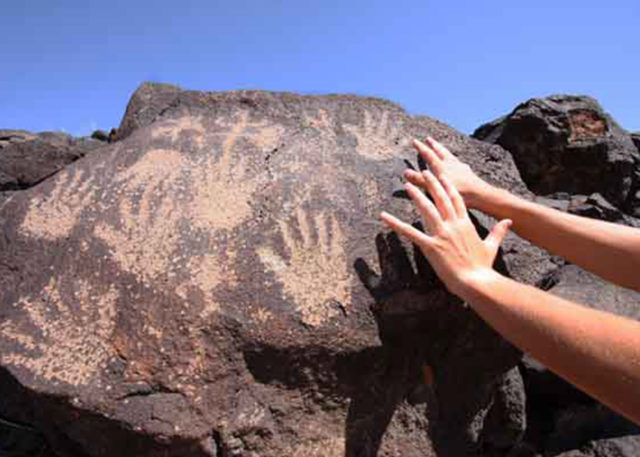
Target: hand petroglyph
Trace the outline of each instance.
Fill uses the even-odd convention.
[[[347,309],[350,301],[350,281],[343,244],[344,235],[335,216],[319,213],[313,217],[299,206],[296,211],[296,221],[293,225],[280,221],[280,230],[286,254],[282,255],[269,245],[259,249],[258,253],[265,266],[275,275],[282,285],[285,292],[294,301],[304,323],[311,326],[319,326],[340,313],[340,309]]]

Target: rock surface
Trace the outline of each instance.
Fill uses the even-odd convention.
[[[539,195],[562,192],[587,195],[598,192],[617,207],[632,210],[638,206],[640,196],[635,194],[640,182],[640,178],[636,172],[640,154],[634,146],[630,135],[611,118],[593,98],[581,96],[557,95],[541,99],[532,99],[518,106],[508,115],[479,127],[472,135],[478,139],[500,145],[511,152],[521,174],[529,189]]]
[[[95,135],[100,140],[74,139],[63,134],[0,130],[0,177],[8,183],[0,192],[0,452],[10,456],[284,456],[453,456],[517,457],[548,455],[604,457],[636,455],[638,428],[566,383],[534,360],[521,355],[445,289],[420,253],[382,228],[376,217],[382,207],[410,220],[414,214],[400,183],[404,167],[424,168],[409,145],[410,138],[430,135],[442,141],[483,178],[510,191],[562,211],[637,226],[635,198],[638,154],[627,135],[591,98],[560,96],[526,102],[505,118],[481,127],[475,135],[510,148],[517,161],[499,145],[476,141],[427,116],[410,116],[391,102],[351,96],[301,96],[289,93],[184,91],[172,85],[142,84],[131,98],[119,128]],[[640,295],[611,285],[510,234],[495,267],[510,276],[581,303],[637,319]],[[475,210],[471,217],[483,235],[495,221]],[[100,145],[100,154],[86,154]]]
[[[635,132],[631,134],[631,136],[632,140],[638,149],[639,151],[640,149],[640,132]]]
[[[103,145],[103,143],[94,139],[80,138],[75,138],[60,132],[51,132],[33,133],[17,130],[0,130],[0,192],[20,190],[32,187],[85,155],[89,152]]]
[[[387,101],[349,96],[310,96],[257,92],[205,93],[146,83],[133,95],[113,143],[73,164],[36,187],[14,194],[0,206],[0,334],[1,392],[13,400],[2,408],[3,415],[41,430],[59,455],[274,456],[477,455],[485,442],[507,448],[518,441],[524,426],[524,398],[516,365],[521,355],[442,287],[423,257],[392,235],[384,235],[376,214],[384,207],[404,218],[413,218],[413,207],[403,196],[400,177],[407,161],[419,167],[408,140],[431,135],[441,140],[485,178],[516,193],[529,196],[508,153],[497,146],[475,141],[432,119],[412,116]],[[537,283],[556,266],[546,254],[513,237],[497,268],[529,283]]]

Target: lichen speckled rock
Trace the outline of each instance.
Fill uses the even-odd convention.
[[[518,388],[518,352],[444,289],[420,254],[384,230],[376,217],[383,207],[405,218],[415,218],[412,206],[402,195],[400,178],[407,161],[418,167],[409,139],[431,135],[441,140],[489,180],[520,194],[527,194],[508,153],[497,146],[477,142],[427,117],[412,117],[389,101],[351,96],[302,96],[285,93],[246,92],[204,93],[144,84],[134,95],[118,132],[118,141],[78,161],[36,187],[9,195],[0,205],[0,390],[13,401],[2,405],[3,415],[39,428],[60,455],[273,456],[478,455],[484,442],[485,417],[491,417],[490,441],[506,448],[518,441],[522,426],[523,396],[505,390]],[[554,266],[546,254],[513,237],[499,267],[518,278],[535,284]]]

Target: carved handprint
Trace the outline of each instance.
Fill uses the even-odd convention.
[[[364,113],[364,119],[362,124],[350,125],[344,125],[345,130],[355,136],[357,143],[357,149],[361,154],[374,160],[382,160],[390,158],[397,149],[409,143],[396,124],[390,119],[390,112],[386,109],[379,114],[366,110]]]
[[[148,283],[157,276],[170,271],[172,254],[177,247],[175,231],[182,214],[179,209],[178,201],[174,198],[167,198],[166,191],[167,187],[177,186],[185,163],[180,154],[174,151],[157,149],[149,151],[135,165],[118,175],[117,179],[125,195],[121,200],[119,207],[120,222],[118,227],[103,222],[96,226],[95,231],[96,236],[108,244],[115,259],[124,270],[134,274],[142,281]],[[137,205],[133,205],[133,196],[141,192]]]
[[[249,113],[244,111],[227,123],[220,125],[220,130],[207,135],[223,137],[219,157],[209,157],[193,169],[193,198],[190,207],[193,225],[203,230],[214,231],[221,229],[232,229],[250,217],[252,213],[250,203],[251,196],[258,188],[260,184],[256,176],[250,172],[245,159],[246,154],[238,157],[234,152],[238,144],[245,142],[255,148],[269,150],[275,148],[284,132],[281,126],[264,121],[249,122]]]
[[[280,228],[288,258],[279,254],[272,248],[267,246],[259,249],[258,253],[262,261],[269,270],[274,273],[281,283],[286,294],[294,300],[304,323],[311,326],[319,326],[339,313],[339,307],[346,308],[350,300],[350,282],[343,245],[344,237],[337,220],[333,215],[328,217],[321,213],[316,215],[312,220],[307,212],[299,207],[296,211],[296,222],[294,226],[281,221]]]
[[[202,122],[202,117],[186,115],[182,117],[166,121],[155,127],[152,132],[152,138],[168,138],[175,144],[183,135],[191,133],[192,134],[191,138],[199,149],[204,146],[204,136],[206,132]]]
[[[27,314],[29,320],[17,323],[13,319],[0,324],[0,339],[20,344],[25,349],[19,352],[1,351],[0,360],[3,365],[14,365],[27,368],[35,375],[50,380],[59,381],[74,385],[83,385],[88,383],[96,372],[109,358],[112,350],[109,341],[115,327],[116,307],[118,293],[113,285],[104,295],[93,288],[87,281],[79,279],[73,280],[71,287],[73,291],[71,297],[63,298],[57,280],[53,278],[38,296],[25,298],[14,304]]]
[[[69,235],[82,211],[86,208],[94,197],[95,191],[92,187],[93,183],[93,176],[85,180],[77,167],[75,170],[67,170],[61,173],[55,182],[54,187],[49,195],[40,195],[33,198],[30,202],[29,209],[22,224],[21,229],[30,235],[52,241]]]

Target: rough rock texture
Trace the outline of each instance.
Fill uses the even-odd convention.
[[[640,294],[631,290],[613,285],[590,273],[585,271],[574,265],[567,265],[552,274],[548,281],[553,285],[549,290],[550,292],[567,299],[581,303],[592,308],[607,311],[640,321]]]
[[[625,436],[593,441],[590,442],[579,449],[561,453],[555,455],[558,457],[635,457],[640,455],[640,436]]]
[[[180,102],[181,89],[176,85],[149,82],[141,85],[132,96],[129,102],[124,116],[116,132],[112,131],[114,139],[122,140],[129,136],[132,132],[140,127],[149,125],[158,119],[169,110],[176,107]]]
[[[431,135],[441,140],[485,178],[516,193],[529,196],[508,153],[499,147],[473,140],[428,117],[413,118],[388,101],[350,96],[310,96],[257,92],[205,93],[146,83],[134,94],[117,133],[118,141],[78,161],[36,187],[12,195],[0,205],[0,365],[0,393],[12,400],[1,404],[0,414],[41,431],[58,455],[273,456],[467,456],[487,450],[505,452],[519,440],[525,425],[522,381],[515,367],[521,355],[457,299],[446,292],[420,253],[383,231],[376,215],[383,207],[407,219],[415,216],[401,189],[401,174],[407,162],[419,167],[408,140]],[[512,237],[496,267],[521,280],[537,283],[556,266],[545,253]]]
[[[33,133],[17,130],[0,130],[0,191],[17,190],[25,189],[35,185],[95,149],[103,145],[103,143],[94,139],[80,138],[75,138],[60,132],[51,132]]]
[[[532,99],[516,107],[509,115],[479,127],[472,135],[476,138],[500,145],[511,152],[521,174],[529,189],[539,195],[563,192],[588,195],[597,191],[614,205],[631,212],[638,206],[640,195],[636,195],[640,182],[637,166],[640,156],[628,133],[618,126],[593,98],[582,96],[556,95],[541,99]]]
[[[631,134],[631,136],[632,140],[638,149],[640,150],[640,132],[635,132]]]

